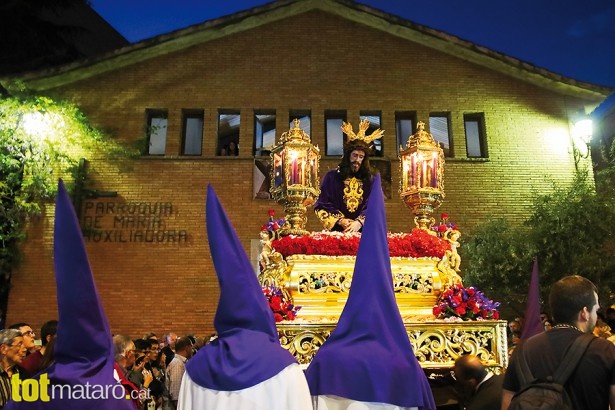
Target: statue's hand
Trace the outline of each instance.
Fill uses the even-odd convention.
[[[338,223],[342,229],[346,230],[353,221],[353,220],[347,218],[343,218],[339,220]]]
[[[363,225],[358,220],[354,220],[345,228],[344,232],[359,232],[361,229]]]

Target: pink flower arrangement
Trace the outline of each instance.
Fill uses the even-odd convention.
[[[301,236],[288,235],[272,241],[272,247],[285,257],[296,254],[337,256],[348,255],[356,255],[361,237],[359,233],[349,234],[334,232],[317,232],[309,235]],[[430,234],[427,231],[415,228],[409,233],[388,233],[388,240],[390,256],[395,257],[431,257],[442,258],[447,250],[451,249],[448,241]]]
[[[284,320],[293,321],[296,317],[297,313],[301,308],[301,307],[293,305],[287,298],[282,290],[274,286],[266,286],[262,288],[264,296],[266,297],[268,304],[274,315],[275,322],[280,322]]]
[[[433,307],[433,314],[438,318],[448,318],[455,317],[464,320],[495,320],[499,319],[499,313],[496,308],[500,306],[500,303],[489,299],[480,291],[472,287],[466,288],[462,285],[457,284],[452,286],[443,292],[440,296],[438,304]]]

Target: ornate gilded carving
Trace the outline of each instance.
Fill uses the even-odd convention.
[[[383,136],[384,130],[377,129],[368,136],[364,135],[369,128],[370,122],[365,119],[360,121],[358,133],[354,134],[353,128],[351,124],[343,121],[341,129],[347,136],[349,141],[360,140],[368,144],[374,140],[379,139]]]
[[[300,328],[296,327],[291,328],[281,325],[278,330],[281,345],[291,353],[296,359],[299,364],[307,367],[320,347],[330,335],[331,329],[322,328],[317,326],[315,327],[304,327]]]
[[[464,354],[473,354],[479,357],[486,366],[498,373],[508,366],[508,358],[506,342],[506,321],[470,321],[458,322],[436,321],[425,322],[406,322],[405,327],[414,352],[421,366],[426,369],[452,368],[456,358]],[[293,354],[299,363],[307,367],[319,348],[330,335],[336,324],[292,323],[280,323],[278,328],[281,344]]]

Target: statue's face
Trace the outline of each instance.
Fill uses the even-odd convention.
[[[350,165],[351,169],[354,173],[358,172],[360,168],[365,157],[365,152],[361,150],[353,150],[350,155]]]

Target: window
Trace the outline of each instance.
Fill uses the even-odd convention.
[[[167,110],[150,109],[146,110],[147,120],[147,126],[146,130],[147,140],[147,146],[145,152],[149,155],[164,155],[166,148],[166,141],[168,121],[168,114]]]
[[[449,115],[445,113],[443,114],[437,114],[431,113],[429,119],[429,132],[440,145],[443,150],[445,157],[452,157],[453,153],[451,147],[452,147],[450,135],[449,119]]]
[[[300,128],[306,133],[311,136],[311,114],[309,110],[291,110],[289,113],[289,129],[294,127],[293,121],[296,119],[300,120]]]
[[[201,155],[202,147],[203,126],[204,118],[204,114],[203,110],[182,110],[183,124],[182,155]]]
[[[344,134],[341,128],[344,121],[346,121],[346,111],[326,111],[325,114],[326,149],[326,156],[339,156],[343,155]]]
[[[269,155],[270,148],[275,144],[276,136],[276,118],[275,111],[267,112],[264,111],[260,113],[255,113],[254,120],[255,128],[254,137],[255,135],[254,151],[255,149],[254,155],[257,156]]]
[[[487,158],[487,152],[484,122],[484,115],[480,113],[478,114],[464,114],[464,123],[466,142],[467,157],[472,158]]]
[[[396,129],[396,133],[397,149],[399,154],[400,145],[402,150],[406,148],[406,145],[410,136],[416,132],[416,112],[406,111],[402,112],[396,112],[395,115]]]
[[[381,128],[381,112],[360,112],[360,120],[366,120],[370,122],[369,128],[366,130],[365,135],[369,135],[377,129]],[[374,156],[379,157],[383,157],[383,143],[382,138],[372,141],[374,148]]]
[[[237,156],[239,151],[240,123],[240,114],[238,111],[220,110],[218,117],[218,140],[217,155],[222,156]]]

